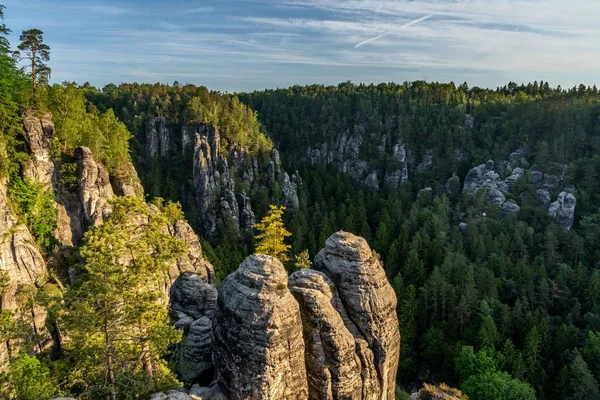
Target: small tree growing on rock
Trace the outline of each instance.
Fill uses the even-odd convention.
[[[254,227],[259,233],[254,237],[257,241],[256,252],[278,258],[282,262],[289,261],[288,252],[292,246],[285,244],[285,238],[291,236],[291,232],[287,231],[282,220],[283,214],[286,208],[282,206],[278,207],[274,205],[270,205],[270,212],[258,223]]]

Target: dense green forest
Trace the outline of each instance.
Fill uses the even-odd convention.
[[[224,150],[236,144],[258,154],[279,147],[287,167],[297,169],[304,182],[299,191],[300,209],[285,211],[284,220],[290,233],[291,259],[307,250],[312,259],[330,234],[341,229],[364,236],[380,256],[397,295],[402,340],[398,384],[407,390],[428,382],[444,382],[462,389],[472,399],[600,399],[600,95],[595,87],[553,88],[546,82],[521,85],[512,84],[493,90],[424,82],[364,86],[345,83],[335,87],[311,86],[234,95],[217,93],[194,85],[130,84],[100,88],[70,83],[52,85],[18,68],[6,38],[7,28],[0,23],[0,178],[10,178],[12,205],[50,256],[52,249],[50,234],[57,219],[49,210],[47,189],[21,179],[20,172],[26,158],[21,117],[26,110],[51,111],[56,127],[52,158],[62,160],[68,171],[76,146],[88,145],[111,172],[118,174],[133,159],[149,197],[181,201],[180,186],[189,180],[190,155],[180,150],[151,161],[145,160],[143,139],[148,118],[168,116],[171,121],[206,122],[220,126]],[[578,201],[574,228],[565,231],[538,205],[534,189],[523,179],[513,190],[522,202],[519,214],[505,216],[480,193],[474,196],[442,190],[453,171],[463,178],[472,167],[491,159],[503,159],[519,148],[541,169],[552,170],[558,164],[567,164],[566,184],[573,186]],[[368,132],[369,137],[386,138],[383,150],[376,141],[364,140],[360,155],[384,170],[394,144],[401,138],[418,160],[431,149],[435,160],[432,168],[420,174],[411,174],[411,181],[399,190],[371,191],[331,165],[308,165],[305,151],[315,144],[333,142],[341,132]],[[23,400],[72,393],[94,396],[94,373],[74,345],[58,363],[23,352],[15,360],[5,377]],[[215,243],[202,245],[221,279],[234,270],[253,249],[253,239],[223,237]],[[106,258],[101,241],[120,233],[123,214],[130,212],[147,213],[147,206],[123,202],[105,228],[90,234],[82,252],[90,262],[90,277]],[[77,325],[77,319],[95,299],[80,296],[86,287],[97,288],[96,281],[84,278],[66,297],[65,326],[72,331],[75,344],[92,341],[86,326]],[[183,250],[174,241],[163,264],[144,263],[121,295],[127,299],[137,298],[136,284],[155,274]],[[0,314],[0,339],[5,340],[15,333],[7,315]],[[160,330],[160,354],[177,339],[175,331]],[[126,365],[144,343],[138,341],[134,347],[121,349],[119,361]],[[279,203],[277,195],[253,199],[257,210],[267,210],[270,202]],[[163,364],[163,376],[157,387],[175,379]],[[155,311],[151,296],[137,312]],[[129,323],[160,323],[167,317],[159,313],[154,320]],[[141,372],[127,369],[123,381]],[[106,310],[123,298],[115,298],[103,305]],[[465,128],[465,116],[473,117],[473,127]],[[457,150],[466,155],[459,160],[455,156]],[[160,229],[149,233],[156,239]],[[433,191],[419,191],[428,185]]]

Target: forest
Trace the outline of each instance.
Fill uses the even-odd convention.
[[[282,257],[288,271],[308,265],[330,235],[340,229],[364,237],[380,257],[397,296],[401,336],[401,353],[397,379],[399,399],[426,383],[445,383],[460,389],[472,399],[600,399],[600,93],[596,87],[553,88],[545,81],[487,89],[449,83],[408,82],[401,84],[362,85],[348,82],[335,86],[312,86],[234,94],[221,93],[187,84],[120,84],[96,88],[88,84],[50,84],[44,58],[36,69],[21,70],[14,59],[0,9],[0,183],[7,182],[11,209],[27,225],[48,259],[56,249],[52,233],[56,226],[52,191],[21,176],[28,158],[23,137],[23,115],[30,110],[51,113],[57,130],[52,142],[52,159],[61,161],[61,184],[74,186],[74,150],[79,146],[88,146],[114,176],[129,174],[128,162],[135,164],[148,199],[163,208],[164,217],[153,217],[146,203],[118,200],[110,222],[88,234],[80,252],[88,264],[85,277],[62,294],[63,302],[46,296],[73,339],[62,360],[23,350],[0,379],[21,400],[74,394],[97,399],[103,378],[93,361],[103,349],[81,323],[103,290],[93,278],[112,256],[103,245],[128,227],[125,217],[132,213],[154,221],[145,233],[153,240],[141,241],[129,250],[142,254],[137,274],[126,279],[116,272],[111,283],[123,291],[120,298],[105,299],[102,310],[139,298],[139,284],[157,278],[169,262],[183,254],[182,243],[162,234],[171,214],[184,215],[199,234],[194,207],[181,188],[191,187],[191,157],[182,146],[174,146],[169,153],[149,159],[145,154],[146,128],[149,118],[167,117],[172,121],[218,125],[223,153],[237,146],[262,160],[274,148],[279,149],[285,168],[298,171],[303,183],[298,187],[299,207],[283,212],[289,258]],[[505,214],[482,190],[473,195],[444,188],[454,172],[462,181],[472,168],[489,160],[505,160],[518,149],[539,169],[548,172],[565,165],[564,183],[578,200],[572,229],[564,229],[540,206],[527,172],[510,191],[521,207],[517,214]],[[361,135],[360,155],[381,177],[390,164],[394,143],[403,142],[415,160],[432,157],[432,167],[419,171],[415,161],[409,167],[409,181],[401,187],[372,190],[328,162],[311,163],[306,154],[317,144],[333,144],[342,133]],[[134,344],[119,349],[122,360],[133,360],[148,344],[146,337],[151,330],[157,355],[164,356],[180,335],[165,322],[168,317],[154,307],[158,289],[129,311],[131,331],[139,328]],[[256,248],[256,237],[224,232],[216,239],[201,241],[204,253],[214,266],[219,281],[229,274]],[[163,358],[151,388],[147,380],[128,388],[130,396],[177,382]],[[281,188],[276,186],[251,199],[259,220],[282,201]],[[19,333],[19,318],[0,311],[0,338],[4,343]],[[124,368],[123,383],[144,373]],[[165,259],[149,260],[142,256],[160,250]],[[86,321],[98,327],[102,320]]]

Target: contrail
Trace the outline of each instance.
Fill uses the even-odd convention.
[[[393,30],[379,35],[375,37],[371,38],[359,43],[354,48],[358,48],[364,45],[377,40],[384,37],[396,32],[404,28],[406,28],[419,23],[432,17],[432,15],[428,15],[404,24]]]

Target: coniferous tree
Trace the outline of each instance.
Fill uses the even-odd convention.
[[[289,261],[288,252],[291,247],[285,243],[285,238],[291,236],[290,232],[286,230],[282,218],[285,208],[282,206],[278,207],[274,205],[270,205],[270,212],[257,224],[253,226],[258,232],[255,237],[257,243],[255,251],[262,254],[269,255],[278,259],[282,262]]]
[[[167,273],[177,258],[185,252],[184,243],[165,233],[167,226],[167,217],[161,213],[154,212],[138,197],[121,197],[112,202],[113,211],[104,224],[86,233],[81,253],[85,261],[84,275],[76,285],[65,295],[66,303],[64,318],[64,328],[69,339],[65,346],[75,365],[71,372],[74,376],[74,383],[79,384],[77,377],[84,383],[85,394],[96,393],[114,400],[131,393],[145,393],[177,382],[161,357],[167,353],[169,345],[180,341],[181,333],[169,324],[166,307],[166,300],[161,283],[168,279]]]
[[[17,48],[21,51],[16,53],[17,58],[29,60],[30,64],[30,70],[32,86],[32,92],[35,97],[36,93],[36,86],[41,83],[43,84],[47,83],[51,70],[46,63],[50,60],[50,47],[43,42],[43,31],[36,29],[30,29],[28,30],[24,30],[20,36],[20,40],[21,42]]]

